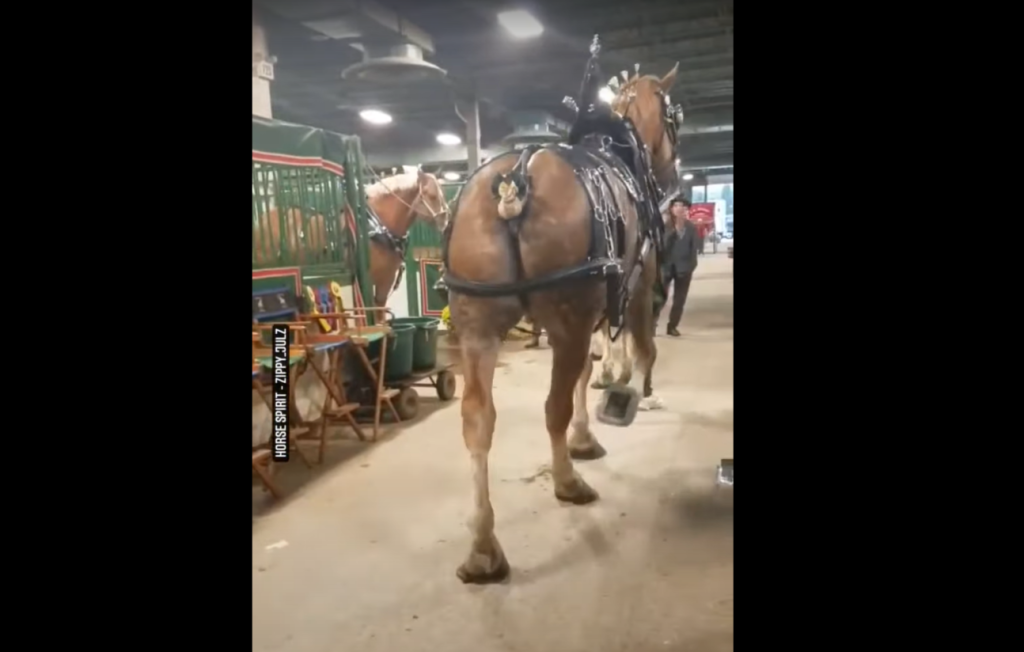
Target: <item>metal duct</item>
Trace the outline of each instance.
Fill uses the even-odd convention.
[[[563,140],[568,134],[570,126],[563,121],[557,119],[544,111],[518,111],[509,113],[509,118],[513,125],[513,132],[507,135],[501,140],[505,146],[513,147],[552,142]]]
[[[428,33],[392,10],[371,0],[257,0],[258,4],[287,19],[297,22],[329,39],[378,44],[398,45],[403,42],[414,45],[424,52],[433,54],[435,50],[432,38]]]

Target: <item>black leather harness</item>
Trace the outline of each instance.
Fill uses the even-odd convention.
[[[408,234],[401,236],[397,236],[386,227],[367,201],[368,233],[370,240],[375,241],[397,254],[400,259],[400,266],[393,285],[389,292],[394,292],[402,280],[405,270],[405,260],[409,239]]]
[[[570,143],[529,147],[520,152],[517,163],[506,177],[516,180],[524,203],[519,216],[506,220],[518,278],[512,283],[483,283],[460,278],[452,274],[448,266],[449,245],[454,219],[446,226],[443,240],[444,280],[450,291],[485,297],[519,295],[526,306],[528,293],[571,281],[599,278],[607,281],[608,302],[607,317],[612,328],[620,328],[626,305],[638,279],[647,253],[653,248],[660,259],[663,227],[658,206],[662,194],[654,178],[647,150],[640,141],[631,121],[612,116],[600,120],[570,135]],[[526,171],[529,160],[543,148],[557,155],[573,168],[577,181],[587,195],[591,219],[591,237],[586,260],[580,264],[532,279],[524,279],[519,242],[519,232],[530,211],[530,181]],[[618,205],[614,188],[615,183],[622,185],[638,216],[636,259],[631,270],[622,270],[623,254],[626,248],[622,206]]]
[[[606,315],[614,341],[621,332],[625,308],[640,277],[646,256],[654,249],[660,271],[664,226],[658,205],[666,198],[654,177],[649,153],[631,120],[614,114],[607,105],[597,100],[597,89],[605,84],[596,60],[600,47],[595,37],[580,93],[581,101],[586,100],[586,110],[578,113],[567,143],[528,147],[521,151],[511,171],[494,179],[491,191],[496,197],[502,184],[514,182],[522,207],[517,216],[505,220],[516,266],[516,280],[508,283],[483,283],[460,278],[452,274],[448,262],[450,238],[458,210],[453,212],[443,234],[442,254],[445,268],[444,281],[450,291],[479,297],[518,296],[528,313],[528,293],[573,281],[603,278],[607,289]],[[524,279],[519,237],[522,223],[530,214],[530,180],[526,169],[532,156],[542,149],[554,153],[570,165],[589,202],[591,222],[591,234],[587,257],[582,263],[535,278]],[[629,271],[622,268],[626,248],[623,209],[616,200],[615,185],[624,187],[638,217],[635,261]],[[662,108],[666,125],[677,126],[675,114],[669,110],[667,98]],[[472,183],[473,177],[497,158],[514,154],[507,152],[493,158],[472,174],[465,184]],[[668,129],[670,144],[674,146],[676,131]]]

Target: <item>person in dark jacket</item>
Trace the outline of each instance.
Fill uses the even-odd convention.
[[[699,240],[696,225],[689,220],[688,212],[690,205],[690,201],[682,197],[673,201],[670,206],[671,219],[668,224],[665,246],[665,257],[663,275],[666,290],[672,284],[672,301],[667,330],[668,335],[678,337],[680,334],[677,328],[681,319],[693,273],[697,265],[698,247]]]

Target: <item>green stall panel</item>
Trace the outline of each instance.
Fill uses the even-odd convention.
[[[257,279],[280,270],[286,275],[298,275],[300,285],[304,282],[354,284],[361,288],[363,297],[368,297],[368,257],[366,249],[366,206],[360,174],[363,162],[359,139],[316,128],[253,116],[252,179],[252,264],[255,292]],[[261,279],[260,286],[269,284]]]

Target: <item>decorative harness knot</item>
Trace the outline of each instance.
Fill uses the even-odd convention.
[[[525,171],[519,168],[525,168],[525,162],[521,161],[522,165],[518,164],[510,172],[497,175],[492,183],[492,195],[499,200],[497,209],[500,217],[507,220],[515,218],[522,214],[528,187],[528,183],[525,177]]]

